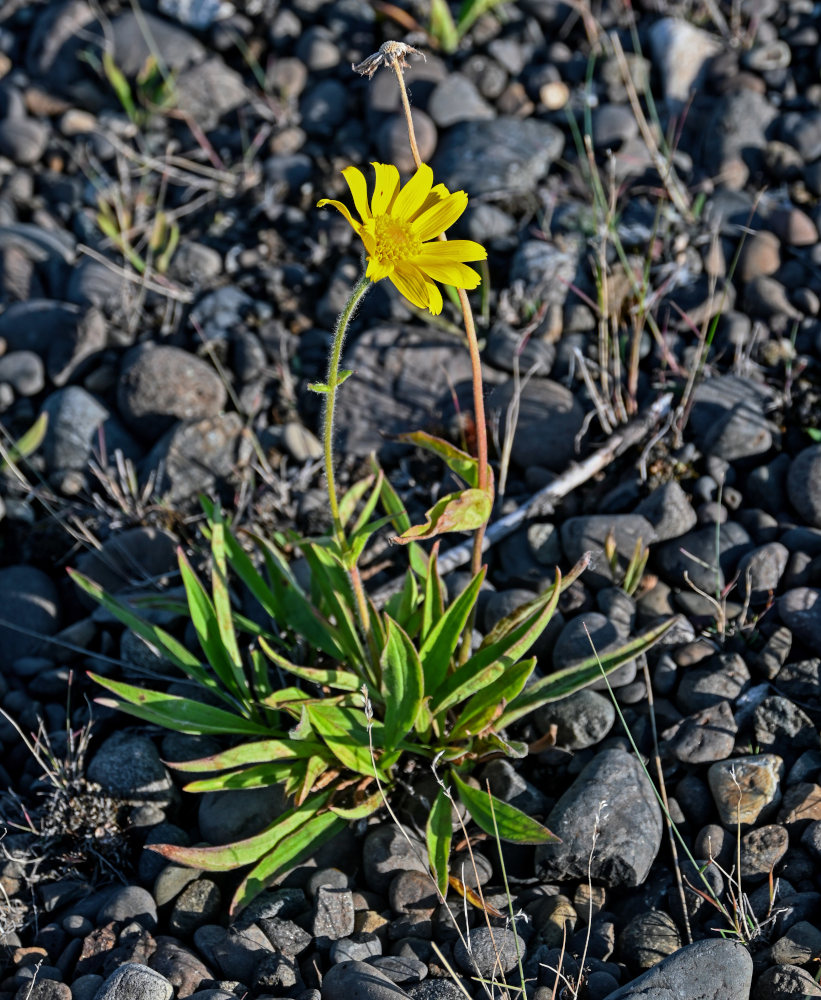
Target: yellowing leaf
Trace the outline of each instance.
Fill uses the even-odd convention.
[[[491,513],[492,501],[488,494],[478,489],[468,489],[447,495],[439,500],[426,514],[426,522],[422,525],[413,526],[392,540],[402,544],[413,541],[430,539],[447,532],[475,530],[487,521]]]

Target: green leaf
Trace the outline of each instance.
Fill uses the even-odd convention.
[[[490,494],[478,489],[468,489],[443,496],[426,514],[425,523],[410,528],[401,535],[392,540],[403,545],[410,541],[431,539],[440,534],[455,531],[472,531],[486,523],[491,513],[492,501]]]
[[[141,618],[125,604],[107,594],[96,582],[72,569],[66,570],[75,584],[112,614],[122,623],[157,649],[185,674],[232,706],[235,702],[221,687],[210,673],[204,669],[199,659],[180,642],[160,627],[149,623]]]
[[[430,710],[433,716],[439,716],[448,709],[493,683],[503,675],[509,664],[501,659],[491,662],[478,669],[471,665],[470,661],[453,672],[430,700]]]
[[[816,442],[821,442],[821,428],[807,428],[806,432],[811,439]]]
[[[336,632],[342,647],[342,654],[338,659],[352,661],[357,664],[364,664],[365,655],[358,631],[353,606],[353,596],[348,575],[338,564],[332,554],[318,544],[303,539],[300,543],[300,548],[311,570],[312,582],[325,604],[328,614],[335,622]]]
[[[380,501],[387,514],[391,515],[394,528],[399,535],[411,527],[411,522],[398,495],[387,477],[383,476],[380,495]],[[408,545],[408,558],[410,567],[420,580],[425,580],[427,561],[424,549],[415,542]],[[381,470],[374,457],[371,457],[371,468],[376,472]]]
[[[392,595],[385,606],[385,612],[400,624],[411,637],[415,635],[415,625],[417,629],[421,620],[421,615],[417,614],[417,608],[419,601],[419,589],[416,576],[409,567],[405,574],[401,591]]]
[[[470,487],[477,488],[478,484],[478,460],[466,452],[456,447],[446,440],[427,433],[423,431],[415,431],[398,435],[397,439],[401,442],[411,444],[424,450],[431,452],[444,460],[448,467]]]
[[[480,789],[476,789],[466,784],[454,770],[451,774],[459,796],[472,818],[483,831],[493,837],[498,829],[498,835],[502,840],[518,843],[536,845],[560,840],[545,827],[520,810]]]
[[[343,526],[347,526],[354,513],[357,506],[367,492],[373,485],[377,477],[377,474],[372,474],[356,482],[356,483],[345,492],[339,502],[339,513],[340,521]],[[380,469],[378,475],[383,475]]]
[[[480,571],[470,582],[456,599],[452,602],[427,635],[419,651],[419,655],[425,679],[425,693],[435,694],[448,676],[451,661],[463,635],[469,617],[474,608],[486,574],[486,567],[482,567]]]
[[[344,560],[345,566],[350,570],[354,568],[358,561],[366,544],[374,534],[387,524],[391,523],[392,518],[389,514],[380,518],[375,519],[357,528],[348,539]]]
[[[237,768],[246,765],[282,760],[299,759],[326,752],[325,745],[305,740],[268,739],[251,743],[245,743],[209,756],[188,761],[167,762],[167,766],[185,773],[209,773],[217,771]]]
[[[246,790],[276,785],[288,778],[295,768],[294,761],[280,761],[278,762],[268,762],[250,766],[233,771],[200,779],[187,783],[183,790],[190,793],[202,793],[231,790]]]
[[[29,429],[13,444],[4,451],[3,459],[0,463],[0,471],[8,467],[13,466],[22,459],[27,457],[37,450],[43,442],[48,424],[48,413],[42,412]]]
[[[237,640],[227,580],[227,551],[225,543],[225,525],[218,511],[216,517],[211,526],[212,574],[212,592],[219,637],[232,672],[234,684],[240,698],[249,703],[253,701]]]
[[[457,31],[460,39],[468,32],[478,18],[495,7],[501,5],[505,0],[463,0],[458,16],[457,25]]]
[[[246,584],[269,616],[282,628],[287,628],[334,659],[345,659],[345,650],[333,625],[324,618],[303,592],[292,573],[283,555],[272,541],[255,535],[251,535],[263,556],[270,582],[270,586],[256,570],[250,559],[233,536],[228,536],[227,541],[232,567]]]
[[[262,859],[242,882],[236,891],[230,907],[230,916],[233,917],[258,894],[279,876],[313,855],[319,847],[345,828],[345,821],[331,811],[314,816]]]
[[[450,797],[440,788],[429,814],[426,826],[426,838],[430,868],[440,892],[446,897],[448,888],[448,865],[452,836],[452,805]]]
[[[432,708],[435,713],[456,703],[467,694],[473,694],[476,688],[465,690],[465,684],[470,685],[470,679],[473,674],[485,676],[488,666],[501,664],[504,670],[523,657],[543,631],[555,611],[560,594],[560,575],[557,569],[554,586],[518,609],[496,626],[486,637],[479,649],[458,670],[451,674],[436,694],[436,706]],[[487,684],[497,679],[498,673],[488,679]]]
[[[449,740],[458,740],[477,735],[502,714],[505,706],[521,692],[536,665],[536,658],[531,658],[512,665],[495,681],[472,696],[465,706],[449,736]],[[499,728],[498,722],[493,728]]]
[[[354,821],[368,817],[381,808],[385,801],[384,793],[378,790],[357,805],[350,807],[345,807],[332,805],[328,808],[335,814],[348,821]]]
[[[229,845],[185,847],[167,844],[155,844],[146,846],[173,863],[208,871],[229,871],[256,862],[283,840],[298,837],[300,831],[320,809],[325,806],[332,793],[327,789],[301,805],[284,813],[260,833]]]
[[[264,638],[260,637],[259,642],[261,647],[267,656],[278,666],[294,675],[318,685],[351,692],[359,689],[363,682],[362,678],[351,670],[344,669],[322,668],[313,668],[293,664],[266,642]]]
[[[336,706],[325,702],[315,702],[304,707],[312,726],[316,733],[325,743],[340,763],[357,773],[369,776],[374,775],[374,765],[372,759],[367,728],[363,711],[349,707]]]
[[[267,727],[219,708],[197,701],[174,695],[158,693],[89,673],[89,677],[122,700],[98,699],[101,704],[115,707],[145,721],[176,731],[197,735],[214,734],[234,734],[264,736],[269,734]]]
[[[617,649],[597,659],[591,656],[579,664],[555,672],[524,689],[520,695],[512,701],[498,722],[499,729],[508,726],[542,705],[568,696],[593,682],[605,674],[611,673],[640,654],[646,651],[672,627],[677,619],[671,618],[642,632]]]
[[[223,643],[215,609],[201,582],[191,567],[183,552],[178,549],[178,560],[189,609],[191,621],[197,634],[198,640],[207,660],[227,690],[242,701],[245,694],[242,686],[237,683],[235,669]]]
[[[444,612],[444,598],[441,579],[438,569],[438,561],[439,543],[437,540],[432,547],[428,563],[424,595],[422,604],[421,637],[424,643],[433,628],[440,620]]]
[[[132,95],[131,88],[125,76],[116,64],[110,52],[104,51],[102,57],[102,64],[105,75],[128,117],[133,123],[138,117],[138,111]]]
[[[383,745],[386,750],[393,750],[413,727],[424,695],[422,669],[417,651],[408,636],[396,622],[386,615],[386,643],[380,659],[385,707]]]
[[[437,41],[443,50],[447,53],[453,53],[458,47],[460,37],[446,0],[431,0],[430,13],[430,25],[429,32]]]

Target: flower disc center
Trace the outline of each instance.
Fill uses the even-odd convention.
[[[395,218],[389,215],[382,215],[374,218],[374,233],[376,248],[375,255],[380,263],[395,263],[418,256],[421,251],[421,240],[414,234],[410,223]]]

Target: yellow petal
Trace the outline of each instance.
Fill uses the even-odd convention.
[[[371,216],[368,204],[367,187],[366,179],[360,170],[352,165],[344,169],[342,173],[351,191],[356,209],[363,223],[367,221]]]
[[[393,272],[389,277],[392,282],[404,297],[419,308],[429,308],[429,295],[424,278],[420,271],[410,264],[395,265]]]
[[[372,218],[366,223],[359,228],[359,235],[365,247],[366,252],[369,256],[373,256],[376,251],[376,244],[374,232],[374,224]]]
[[[394,165],[377,163],[371,163],[375,171],[375,187],[371,202],[372,210],[374,216],[385,214],[392,205],[398,189],[400,181],[398,169]]]
[[[420,256],[441,261],[447,260],[466,261],[472,261],[483,260],[487,258],[487,251],[482,245],[474,241],[453,239],[455,240],[439,241],[426,243]]]
[[[442,312],[443,302],[441,292],[435,283],[431,282],[426,282],[426,288],[429,296],[428,307],[430,312],[434,315],[438,315]]]
[[[433,239],[441,234],[461,216],[467,207],[468,198],[464,190],[453,193],[448,197],[426,211],[412,222],[415,233],[424,241]]]
[[[329,199],[321,199],[317,204],[318,209],[330,204],[334,207],[343,215],[354,230],[359,234],[361,230],[361,224],[355,222],[348,208],[340,201]]]
[[[414,258],[413,262],[425,275],[433,279],[458,288],[473,289],[479,285],[481,278],[477,272],[463,263],[457,261],[431,258],[422,256]]]
[[[408,220],[416,214],[422,207],[431,190],[433,179],[433,172],[427,164],[421,164],[414,175],[402,188],[396,198],[391,210],[391,215],[397,219]]]
[[[374,283],[386,277],[390,276],[394,268],[393,263],[383,263],[374,258],[369,256],[366,272],[366,277]]]
[[[425,211],[439,203],[450,195],[450,192],[445,185],[440,183],[434,186],[420,208],[410,217],[410,222],[422,215]]]

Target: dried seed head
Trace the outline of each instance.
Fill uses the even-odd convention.
[[[421,56],[425,59],[424,53],[405,43],[389,40],[384,43],[377,52],[369,56],[359,64],[353,65],[352,69],[362,75],[367,75],[370,80],[374,74],[382,65],[399,72],[409,67],[406,57],[411,54]]]

